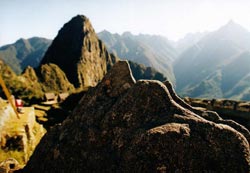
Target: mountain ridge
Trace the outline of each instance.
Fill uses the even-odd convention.
[[[22,38],[18,39],[15,43],[6,45],[0,47],[0,59],[2,60],[14,70],[17,74],[21,74],[21,73],[25,68],[27,65],[31,65],[36,68],[39,64],[43,56],[43,54],[47,49],[51,43],[51,40],[49,39],[44,38],[40,37],[32,37],[28,39],[26,39]]]
[[[70,92],[76,88],[81,89],[86,86],[90,86],[73,110],[62,123],[59,123],[51,128],[41,141],[27,164],[21,172],[145,172],[176,172],[176,170],[183,172],[200,172],[207,170],[214,172],[245,172],[249,171],[250,159],[250,133],[245,127],[231,120],[224,120],[215,112],[200,109],[190,106],[176,94],[172,85],[163,75],[152,68],[125,61],[120,61],[118,57],[109,53],[102,42],[96,35],[87,17],[77,15],[64,25],[46,53],[39,67],[34,69],[28,66],[20,76],[16,76],[14,72],[0,60],[0,67],[1,75],[10,82],[14,82],[20,85],[17,92],[40,91]],[[199,95],[205,88],[211,89],[210,93],[216,89],[221,90],[219,85],[226,73],[232,77],[231,85],[236,83],[233,79],[238,78],[233,76],[238,69],[236,65],[238,56],[230,57],[230,61],[224,63],[223,58],[232,52],[237,52],[242,60],[247,62],[249,53],[241,54],[236,50],[212,52],[207,58],[219,52],[221,64],[211,70],[204,68],[204,62],[210,62],[215,64],[216,57],[211,57],[209,61],[197,60],[196,57],[191,57],[194,61],[189,63],[191,67],[199,67],[198,71],[202,69],[202,74],[205,79],[195,90]],[[198,54],[221,48],[225,41],[218,42],[219,45],[214,45],[206,40],[203,45],[197,46],[195,50],[199,49]],[[250,78],[248,72],[249,62],[242,72],[243,77],[240,81],[240,86],[234,85],[235,90],[239,91],[244,86],[249,84],[242,81]],[[25,58],[32,48],[29,43],[22,39],[17,43],[26,46],[21,54]],[[139,76],[154,78],[157,80],[135,80],[130,69],[138,71]],[[125,39],[133,40],[131,33],[124,33]],[[140,38],[146,43],[146,38],[152,39],[144,35]],[[201,50],[207,45],[211,46],[209,50]],[[138,46],[143,52],[147,46]],[[230,41],[228,45],[235,48]],[[164,82],[157,81],[161,78]],[[231,73],[227,73],[227,67]],[[61,113],[53,113],[61,116]],[[197,80],[202,78],[198,75]],[[14,90],[17,86],[13,84]]]
[[[81,88],[85,86],[95,86],[100,79],[102,78],[112,64],[117,61],[115,56],[109,54],[106,49],[104,44],[98,39],[92,26],[88,18],[82,15],[78,15],[74,17],[61,28],[51,45],[45,54],[44,58],[41,62],[41,66],[47,63],[53,63],[57,65],[64,71],[67,77],[72,84],[77,88]],[[68,64],[71,64],[75,67],[68,66]],[[60,50],[59,52],[55,50]]]
[[[121,35],[117,34],[112,34],[106,30],[98,34],[108,41],[106,41],[107,48],[116,54],[129,55],[131,59],[136,62],[143,62],[147,67],[156,65],[156,70],[163,71],[159,69],[170,69],[163,73],[165,77],[169,76],[169,80],[173,79],[177,76],[178,80],[173,80],[176,82],[177,92],[183,96],[217,98],[227,98],[239,100],[249,100],[248,79],[247,67],[248,61],[248,57],[241,58],[242,55],[246,56],[250,46],[249,32],[234,21],[229,21],[229,22],[215,31],[207,33],[195,33],[187,36],[183,41],[184,47],[190,47],[179,55],[176,55],[171,54],[171,49],[174,48],[179,49],[173,43],[170,51],[163,49],[161,42],[171,43],[164,38],[157,35],[151,35],[145,34],[133,35],[132,33],[126,32]],[[39,44],[35,44],[37,37],[27,39],[20,39],[16,42],[25,46],[23,52],[19,52],[19,55],[23,55],[20,59],[16,58],[16,53],[11,58],[5,57],[0,59],[8,59],[11,65],[11,67],[16,66],[20,74],[20,67],[25,67],[29,65],[35,67],[40,63],[39,58],[33,62],[34,53],[29,53],[29,51],[35,49],[40,49],[40,52],[36,51],[40,58],[45,51],[39,48]],[[235,84],[227,85],[231,82],[225,78],[230,78],[230,69],[234,69],[234,77]],[[9,48],[11,52],[16,52],[16,47],[8,45],[1,47],[1,49]],[[163,58],[164,52],[165,52],[170,52],[171,56],[167,56],[171,58]],[[239,59],[244,65],[244,69],[239,67]],[[21,62],[20,62],[27,52],[30,54]],[[154,62],[154,60],[158,55],[158,60]],[[238,72],[243,76],[235,75]],[[225,86],[232,89],[228,91]],[[162,68],[158,68],[159,63]],[[0,58],[2,54],[0,49]],[[164,61],[168,62],[166,66]],[[233,30],[236,34],[232,34]],[[189,40],[189,44],[185,43]],[[158,54],[154,53],[158,50]],[[172,58],[174,56],[178,56],[179,57]],[[159,49],[156,49],[157,45]],[[124,42],[124,37],[126,38]],[[122,57],[128,59],[130,58]]]
[[[58,35],[53,41],[46,53],[44,47],[40,43],[46,41],[46,39],[37,37],[33,37],[29,39],[20,39],[15,42],[21,47],[24,47],[18,49],[23,56],[17,56],[23,58],[22,62],[15,60],[18,65],[27,63],[26,67],[21,75],[12,75],[16,78],[27,82],[25,85],[35,86],[32,92],[39,91],[39,97],[42,98],[44,92],[66,92],[71,93],[79,89],[94,86],[100,81],[105,73],[110,69],[114,62],[118,61],[117,57],[107,51],[104,44],[97,37],[94,30],[91,25],[89,19],[84,16],[79,15],[74,17],[62,27],[58,33]],[[138,80],[141,79],[157,79],[162,81],[167,79],[160,73],[150,67],[145,67],[136,63],[130,62],[133,71]],[[26,95],[26,92],[17,92],[16,90],[24,89],[18,81],[16,86],[12,81],[9,86],[12,93],[19,96],[24,99],[32,98],[33,93],[30,97]],[[40,50],[36,52],[41,54],[39,56],[40,58],[44,53],[45,55],[43,60],[32,58],[32,51],[28,51],[31,49]],[[73,84],[71,76],[68,75],[74,73],[76,81],[75,86]],[[3,49],[8,48],[13,45],[6,45]],[[72,37],[71,36],[72,31],[76,35]],[[40,64],[38,67],[35,66],[36,62]],[[66,71],[61,68],[62,67],[67,68]],[[76,69],[77,66],[80,69]]]
[[[175,82],[175,78],[173,74],[172,63],[175,58],[176,54],[175,50],[167,39],[161,36],[140,34],[141,35],[134,35],[130,32],[126,32],[121,35],[117,34],[112,34],[106,30],[97,34],[100,38],[100,39],[104,41],[109,51],[112,52],[122,59],[126,59],[148,66],[152,67],[156,69],[160,72],[164,74],[167,78],[173,82]],[[153,40],[158,40],[156,41]]]
[[[184,96],[194,97],[216,98],[245,99],[249,97],[248,85],[244,84],[244,89],[242,89],[242,94],[236,94],[236,89],[231,89],[239,82],[246,76],[248,76],[249,72],[248,62],[250,58],[249,52],[250,44],[250,33],[245,29],[236,23],[231,21],[214,32],[209,33],[193,46],[181,54],[174,64],[174,70],[177,82],[177,92]],[[230,89],[231,88],[230,92],[225,86]]]

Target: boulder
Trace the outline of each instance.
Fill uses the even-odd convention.
[[[113,67],[103,79],[95,88],[91,88],[82,98],[72,113],[63,123],[52,128],[41,141],[28,163],[22,171],[27,172],[144,172],[240,172],[244,173],[249,172],[250,155],[249,144],[244,132],[243,133],[230,124],[234,123],[224,124],[220,122],[212,121],[202,115],[202,111],[196,111],[174,96],[174,92],[169,86],[159,81],[141,80],[136,82],[132,76],[128,63],[125,61],[119,61]],[[220,117],[217,121],[221,121]]]

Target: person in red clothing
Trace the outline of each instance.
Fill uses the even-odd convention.
[[[18,113],[24,113],[22,111],[23,103],[21,99],[15,99],[15,103]]]

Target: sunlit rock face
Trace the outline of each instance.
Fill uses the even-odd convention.
[[[185,103],[179,98],[175,94],[170,83],[166,82],[164,83],[157,81],[143,80],[136,82],[132,76],[128,63],[124,61],[117,62],[99,84],[95,88],[91,88],[82,98],[73,112],[63,123],[52,128],[45,136],[40,143],[23,171],[28,172],[145,172],[201,172],[205,170],[215,172],[249,172],[249,131],[237,123],[233,123],[233,126],[227,125],[223,121],[216,113],[210,112],[198,111]]]
[[[61,69],[66,75],[69,80],[76,88],[80,88],[84,86],[94,86],[103,78],[107,71],[116,61],[116,57],[108,53],[103,43],[98,38],[88,18],[82,15],[77,15],[64,25],[52,43],[45,55],[40,65],[51,63],[58,65]]]

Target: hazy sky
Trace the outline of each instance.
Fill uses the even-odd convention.
[[[156,34],[163,35],[170,39],[176,40],[182,37],[187,33],[192,32],[212,31],[227,23],[231,19],[250,30],[250,0],[0,0],[0,45],[11,43],[20,38],[29,38],[33,36],[39,36],[53,39],[61,27],[74,16],[78,14],[83,14],[89,17],[96,32],[99,32],[105,29],[113,33],[122,33],[125,31],[130,31],[135,34],[141,33]]]

